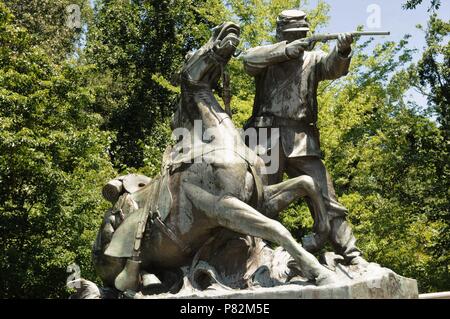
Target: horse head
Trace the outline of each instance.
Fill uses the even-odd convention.
[[[210,111],[220,118],[228,114],[223,114],[219,115],[223,110],[213,95],[213,89],[217,86],[219,79],[222,74],[224,67],[233,56],[240,41],[240,29],[237,24],[230,22],[226,22],[212,29],[212,34],[208,42],[196,51],[187,54],[179,77],[181,88],[181,100],[172,120],[172,128],[175,129],[180,127],[189,129],[193,125],[193,121],[197,119],[202,119],[207,127],[214,125],[207,120],[204,113],[198,108],[198,99],[203,99],[206,105],[215,105]]]
[[[233,55],[240,41],[240,29],[237,24],[230,22],[226,22],[213,28],[211,37],[208,42],[195,52],[187,55],[185,64],[181,73],[182,86],[184,82],[189,82],[189,84],[202,84],[211,87],[217,83],[221,74],[222,69],[229,61]]]

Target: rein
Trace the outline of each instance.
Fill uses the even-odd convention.
[[[230,77],[227,66],[228,61],[217,54],[213,50],[213,48],[210,48],[208,54],[220,67],[222,83],[222,99],[224,103],[225,108],[225,112],[229,115],[230,119],[232,118],[231,105],[231,94]]]

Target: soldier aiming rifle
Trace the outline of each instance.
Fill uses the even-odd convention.
[[[291,178],[306,174],[312,177],[319,186],[327,207],[331,228],[330,233],[325,236],[318,234],[304,238],[304,247],[311,252],[318,251],[329,240],[336,252],[343,256],[345,260],[353,264],[367,263],[361,256],[361,252],[355,245],[356,240],[346,219],[347,209],[337,201],[332,181],[322,161],[319,140],[319,132],[316,124],[318,119],[317,87],[320,81],[336,79],[348,73],[351,57],[351,46],[354,37],[366,35],[388,35],[388,32],[357,32],[307,36],[309,25],[305,12],[298,10],[285,10],[278,16],[276,34],[279,43],[252,48],[243,54],[244,67],[247,73],[255,77],[256,92],[252,117],[247,122],[246,127],[262,128],[280,128],[280,137],[275,145],[270,145],[270,137],[265,141],[258,141],[268,150],[280,147],[279,166],[278,172],[268,175],[269,185],[281,182],[285,172]],[[323,42],[337,39],[337,46],[328,54],[320,50],[311,51],[317,42]],[[313,208],[308,201],[308,205],[314,216]]]

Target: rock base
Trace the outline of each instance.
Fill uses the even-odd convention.
[[[355,271],[350,268],[340,268],[341,280],[335,284],[323,286],[318,286],[301,280],[297,281],[294,279],[288,283],[274,287],[253,287],[248,289],[236,290],[224,290],[221,286],[216,289],[213,287],[203,291],[194,290],[181,292],[176,294],[143,295],[140,293],[134,293],[130,292],[126,293],[129,298],[142,299],[227,299],[414,299],[418,298],[418,289],[416,280],[400,276],[389,269],[381,267],[371,262],[362,272]]]

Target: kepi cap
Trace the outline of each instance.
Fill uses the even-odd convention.
[[[277,29],[282,32],[309,31],[309,24],[306,17],[306,13],[304,11],[296,9],[289,10],[285,10],[280,13],[277,19]]]

